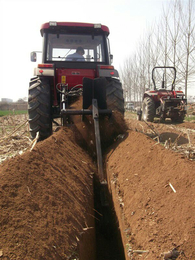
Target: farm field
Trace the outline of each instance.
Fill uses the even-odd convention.
[[[23,114],[27,114],[27,110],[16,110],[12,111],[8,110],[0,110],[0,117],[5,116],[19,115]]]

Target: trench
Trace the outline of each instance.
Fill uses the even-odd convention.
[[[99,180],[98,174],[96,173],[93,180],[94,199],[95,219],[95,252],[96,260],[125,260],[125,254],[120,231],[119,226],[119,221],[116,214],[114,205],[112,197],[108,189],[107,185],[104,186],[104,192],[109,205],[106,206],[102,205],[101,196],[102,198],[102,186]],[[76,124],[77,131],[81,134],[81,142],[78,144],[86,151],[91,155],[93,161],[97,161],[95,149],[95,144],[94,127],[93,123],[86,120],[85,123],[84,132],[82,127],[78,124]],[[101,121],[100,127],[101,148],[104,159],[107,149],[112,146],[114,138],[116,134],[115,126],[112,126],[112,134],[108,137],[102,129],[108,129],[108,123]],[[106,169],[104,166],[104,174],[106,177]],[[90,140],[93,140],[93,145],[91,146]],[[88,134],[86,137],[86,132]]]
[[[119,226],[119,221],[116,214],[114,205],[112,197],[110,193],[107,185],[104,186],[104,192],[109,205],[103,207],[101,199],[102,195],[101,193],[102,191],[102,186],[100,183],[97,171],[93,176],[93,192],[94,190],[93,197],[94,202],[95,234],[95,242],[94,240],[95,248],[95,260],[125,260],[125,254],[120,231]],[[89,142],[85,142],[82,137],[79,144],[87,153],[91,155],[93,161],[96,161],[96,156],[94,156],[94,153],[89,146]],[[103,152],[108,149],[107,145],[106,147],[102,147]],[[107,172],[104,166],[104,174]]]
[[[104,186],[104,191],[106,195],[108,202],[108,206],[103,206],[101,201],[102,193],[102,186],[99,180],[98,174],[96,173],[93,180],[94,199],[95,219],[95,250],[96,260],[125,260],[125,254],[120,231],[119,226],[119,221],[116,214],[114,205],[112,197],[108,189],[108,185]],[[112,120],[107,121],[104,117],[100,118],[100,131],[101,147],[103,158],[107,152],[108,148],[112,146],[116,137],[122,132],[124,132],[124,122],[120,115],[118,115],[118,118],[112,118]],[[87,153],[91,155],[93,161],[97,161],[95,143],[95,139],[94,124],[91,120],[91,118],[85,117],[85,122],[78,123],[74,117],[76,123],[76,127],[77,131],[73,131],[78,133],[78,131],[81,136],[79,144]],[[106,167],[104,167],[104,174],[106,177]]]
[[[113,202],[107,186],[104,186],[104,193],[106,194],[106,198],[108,202],[107,206],[102,205],[101,197],[102,187],[98,180],[98,176],[94,176],[94,196],[95,218],[96,241],[96,260],[125,260],[125,255],[121,236],[117,217],[114,208]]]

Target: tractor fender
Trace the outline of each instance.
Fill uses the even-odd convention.
[[[151,97],[158,96],[158,93],[150,91],[149,91],[145,93],[144,94],[143,99],[146,97]]]
[[[151,100],[152,98],[154,102],[160,101],[159,100],[158,92],[157,94],[156,91],[148,91],[146,92],[145,92],[143,96],[143,100],[147,97],[151,98]]]
[[[99,77],[108,78],[119,78],[119,74],[117,70],[116,69],[115,70],[113,66],[109,65],[100,65],[98,66],[97,67],[98,71],[98,75]]]
[[[34,76],[49,76],[54,77],[55,74],[54,69],[55,68],[34,68]]]

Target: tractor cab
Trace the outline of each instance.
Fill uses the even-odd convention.
[[[56,67],[70,67],[70,62],[72,67],[76,67],[76,62],[86,62],[82,65],[86,68],[96,68],[97,64],[102,64],[111,65],[113,57],[110,52],[110,48],[108,36],[109,34],[109,30],[106,26],[99,24],[76,23],[64,22],[50,22],[42,25],[40,31],[43,38],[43,48],[42,63],[51,63],[56,65]],[[83,50],[82,54],[77,55],[77,58],[70,58],[76,53],[78,49]],[[36,61],[36,53],[32,51],[31,56],[31,61]]]

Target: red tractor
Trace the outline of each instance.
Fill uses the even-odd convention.
[[[34,70],[34,77],[30,80],[28,104],[29,121],[31,137],[35,138],[38,131],[39,133],[39,140],[43,140],[52,134],[52,122],[57,118],[62,118],[63,125],[70,115],[82,115],[93,114],[89,109],[94,98],[97,102],[97,108],[100,114],[110,114],[114,109],[124,114],[124,103],[122,86],[120,82],[118,73],[111,64],[113,57],[110,52],[109,39],[108,40],[109,31],[108,27],[100,24],[61,22],[50,22],[42,25],[40,31],[43,38],[42,63]],[[83,110],[72,110],[70,106],[78,96],[83,96]],[[31,61],[36,61],[37,57],[36,52],[31,52]]]
[[[141,120],[141,118],[146,121],[153,122],[154,118],[156,117],[160,118],[161,122],[165,121],[166,118],[170,118],[174,122],[183,122],[184,118],[186,114],[186,107],[187,101],[184,97],[184,93],[181,91],[176,91],[175,88],[176,71],[175,67],[155,67],[152,72],[152,78],[154,89],[152,90],[148,90],[144,93],[142,105],[142,109],[138,109],[137,112],[138,120]]]

